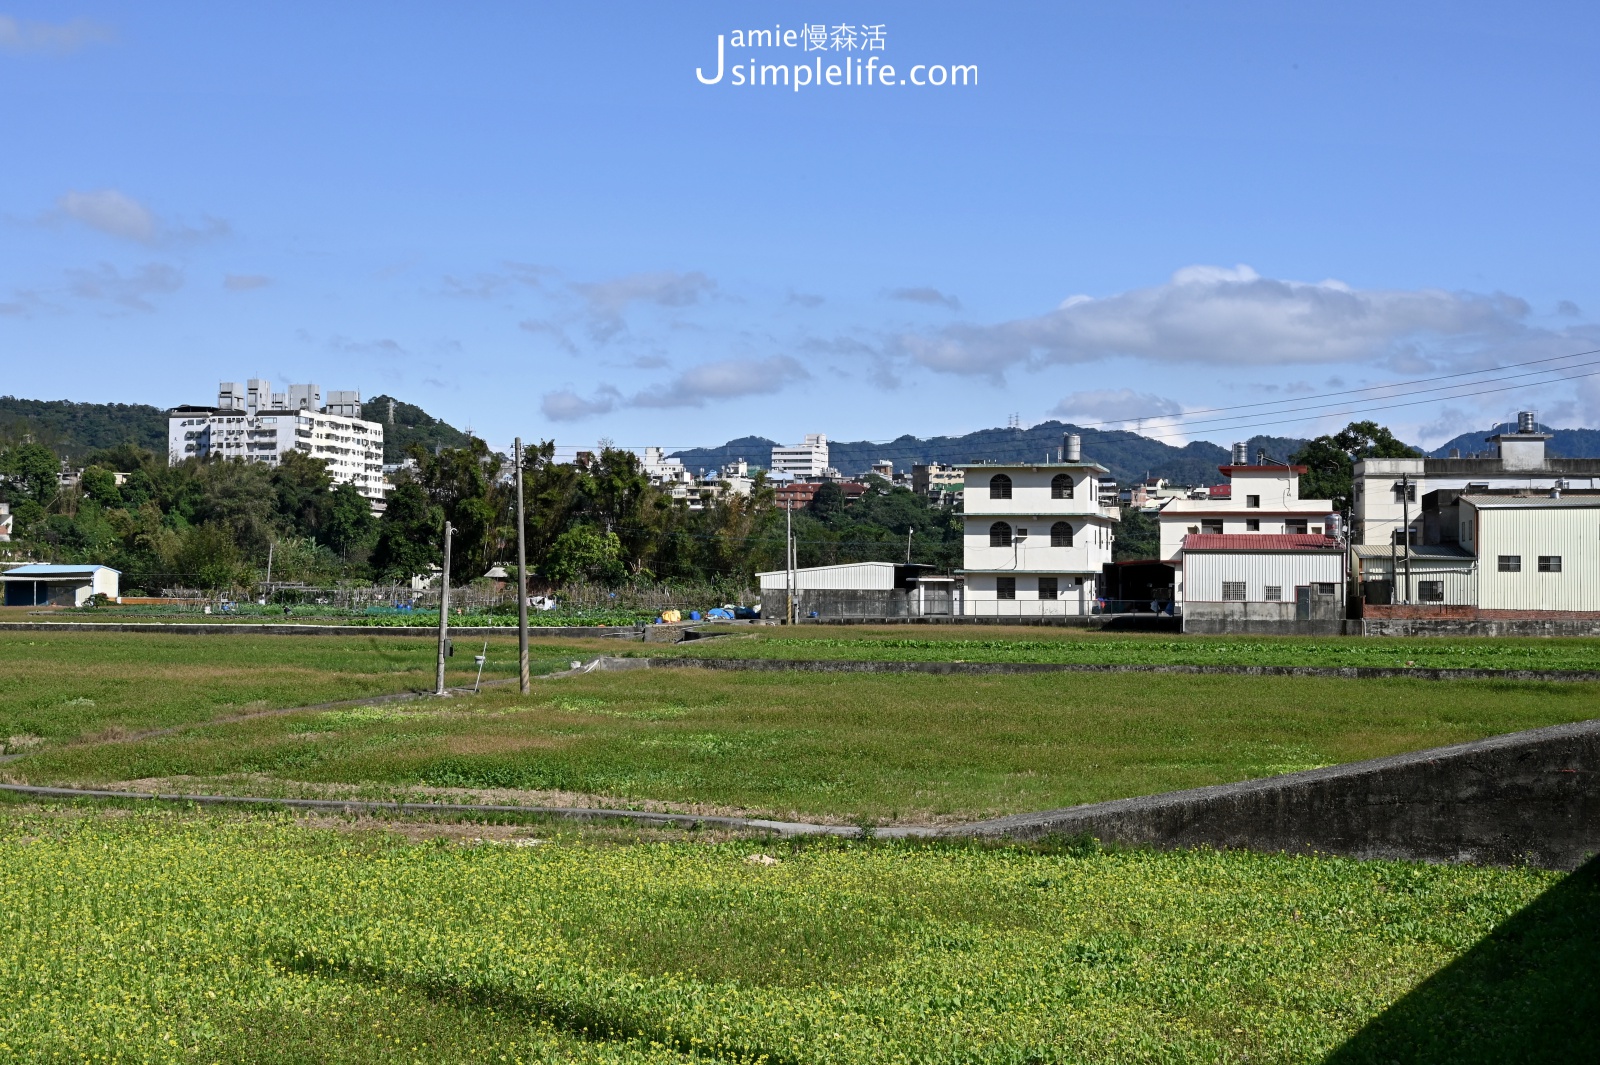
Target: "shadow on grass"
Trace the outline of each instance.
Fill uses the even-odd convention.
[[[1368,1063],[1427,1063],[1600,1061],[1600,859],[1593,858],[1467,952],[1376,1018],[1326,1059],[1324,1065],[1364,1065]]]

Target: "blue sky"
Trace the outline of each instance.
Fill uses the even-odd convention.
[[[1231,440],[1239,422],[1174,428],[1184,412],[1458,372],[1600,348],[1593,56],[1600,10],[1588,5],[818,3],[731,4],[0,4],[0,394],[101,401],[208,402],[219,380],[262,376],[399,396],[488,437],[692,446],[746,434],[884,439],[1067,417],[1080,422],[1143,418],[1147,431]],[[708,85],[719,33],[818,24],[884,27],[881,50],[728,47],[727,59],[796,66],[851,55],[897,66],[975,65],[977,85],[772,87]],[[1599,377],[1518,392],[1441,400],[1373,415],[1430,444],[1532,405],[1555,425],[1600,424]],[[1255,407],[1262,431],[1306,434],[1344,423]]]

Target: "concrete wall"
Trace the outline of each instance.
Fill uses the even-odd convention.
[[[969,827],[974,834],[1034,838],[1050,834],[1090,834],[1104,842],[1170,848],[1205,846],[1272,852],[1327,853],[1365,859],[1403,859],[1508,865],[1525,864],[1569,871],[1600,850],[1600,721],[1589,721],[1348,765],[1240,783],[998,819]]]
[[[1600,636],[1600,613],[1549,613],[1481,610],[1466,618],[1440,617],[1374,617],[1369,613],[1362,620],[1360,634],[1368,636],[1462,636],[1493,637],[1526,636],[1546,637],[1565,636]]]

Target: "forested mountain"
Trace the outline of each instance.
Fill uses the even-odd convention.
[[[364,402],[362,406],[362,418],[384,424],[384,462],[393,464],[402,461],[411,446],[419,445],[430,452],[444,447],[457,448],[465,446],[469,439],[467,434],[442,421],[429,415],[418,406],[394,399],[386,395],[379,395]]]
[[[1552,438],[1546,445],[1548,454],[1553,457],[1580,458],[1600,458],[1600,430],[1583,428],[1560,429],[1539,425],[1540,432],[1551,433]],[[1430,457],[1443,458],[1448,456],[1451,449],[1458,449],[1462,457],[1493,451],[1494,446],[1485,439],[1499,431],[1514,431],[1515,425],[1503,425],[1498,428],[1478,430],[1461,434],[1428,453]]]
[[[1078,432],[1082,438],[1082,457],[1106,466],[1121,484],[1152,476],[1163,477],[1175,483],[1212,484],[1221,480],[1216,467],[1229,461],[1229,449],[1198,440],[1179,448],[1130,432],[1081,428],[1052,419],[1025,429],[995,428],[962,435],[921,438],[907,435],[886,443],[830,441],[830,463],[848,477],[861,473],[877,460],[893,460],[897,471],[908,472],[913,464],[935,462],[951,464],[981,461],[1027,461],[1055,456],[1065,432]],[[675,453],[694,472],[740,458],[768,468],[774,441],[761,437],[743,437],[714,448],[691,449]],[[1284,461],[1303,444],[1303,440],[1255,435],[1249,439],[1252,461],[1258,449],[1265,449],[1271,457]]]
[[[165,410],[148,405],[112,403],[106,404],[23,399],[0,395],[0,445],[29,437],[69,461],[77,461],[93,451],[128,443],[161,454],[166,453],[167,421]]]

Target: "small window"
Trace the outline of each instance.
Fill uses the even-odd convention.
[[[1260,532],[1260,519],[1246,519],[1246,532]]]
[[[1246,495],[1246,508],[1259,509],[1261,504],[1259,495]]]
[[[1558,573],[1562,572],[1562,556],[1538,556],[1538,571],[1546,573]]]
[[[1012,577],[998,577],[997,582],[997,598],[1001,600],[1016,600],[1016,579]]]
[[[1264,586],[1263,597],[1265,601],[1272,602],[1278,602],[1282,601],[1282,586],[1270,585]]]
[[[1326,595],[1330,596],[1335,594],[1336,584],[1329,582],[1316,582],[1313,586],[1315,592],[1319,595]]]
[[[1418,583],[1419,601],[1424,602],[1444,603],[1444,582],[1425,580]]]
[[[1040,577],[1038,583],[1038,599],[1043,600],[1056,600],[1058,596],[1058,579],[1054,577]]]
[[[1308,522],[1304,519],[1288,519],[1285,523],[1285,532],[1291,534],[1306,534],[1308,530]]]
[[[1012,482],[1010,476],[1003,474],[997,474],[992,477],[990,483],[990,499],[1012,499]]]
[[[1051,528],[1051,547],[1072,547],[1074,532],[1072,526],[1068,523],[1063,521],[1054,523]]]
[[[1246,597],[1246,582],[1228,582],[1224,581],[1222,585],[1222,597],[1224,601],[1244,601]]]
[[[1202,520],[1200,531],[1205,534],[1223,534],[1223,522],[1220,520]]]
[[[990,529],[990,546],[1002,548],[1012,546],[1012,530],[1008,523],[1002,521],[993,523]]]
[[[1521,568],[1521,557],[1518,555],[1500,555],[1498,558],[1498,572],[1520,572]]]
[[[1410,502],[1416,502],[1417,485],[1413,482],[1404,484],[1398,483],[1393,484],[1393,498],[1395,503]]]
[[[1064,472],[1053,476],[1051,483],[1051,498],[1056,499],[1074,499],[1074,483],[1072,477]]]

